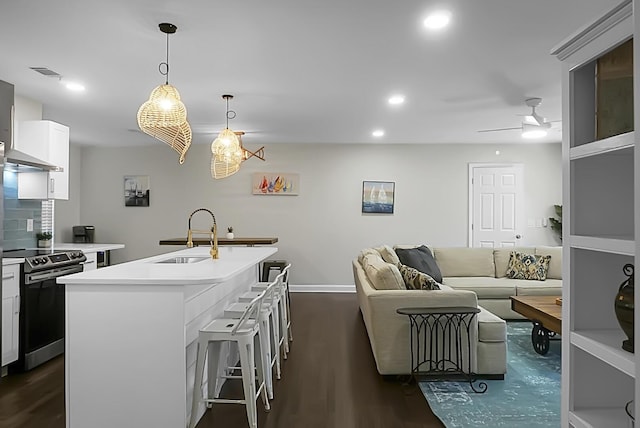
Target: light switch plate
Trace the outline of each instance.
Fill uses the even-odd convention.
[[[35,220],[31,219],[27,219],[27,232],[33,231],[34,224],[33,221]]]

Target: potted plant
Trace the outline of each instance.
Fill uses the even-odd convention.
[[[40,232],[36,234],[36,237],[38,241],[38,247],[41,248],[47,248],[51,246],[52,233],[50,232]]]
[[[558,237],[561,242],[562,240],[562,205],[554,205],[554,208],[556,216],[559,217],[559,220],[555,218],[551,217],[549,219],[551,225],[551,229],[556,232]]]
[[[228,233],[227,231],[226,238],[228,239],[232,239],[234,238],[233,227],[231,226],[230,225],[227,229]]]

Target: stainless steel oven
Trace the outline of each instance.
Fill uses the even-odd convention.
[[[87,259],[81,251],[50,252],[32,251],[20,252],[10,251],[5,253],[7,257],[26,257],[21,269],[20,288],[19,353],[18,360],[9,366],[9,372],[20,372],[29,370],[47,361],[64,352],[65,320],[65,286],[56,282],[58,277],[84,271],[81,263]]]

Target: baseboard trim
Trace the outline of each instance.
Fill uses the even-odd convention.
[[[355,285],[296,285],[290,284],[290,292],[308,293],[312,292],[333,293],[355,293]]]

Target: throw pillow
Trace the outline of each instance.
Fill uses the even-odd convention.
[[[401,290],[406,288],[403,278],[395,265],[385,262],[377,255],[368,254],[364,257],[362,265],[364,271],[372,287],[378,290]]]
[[[442,283],[442,274],[429,248],[424,245],[420,246],[421,247],[406,249],[396,248],[395,251],[399,259],[401,264],[412,267],[428,275],[439,283]]]
[[[394,250],[388,245],[383,245],[377,249],[384,261],[396,265],[400,262]]]
[[[507,277],[513,279],[538,280],[542,281],[546,280],[551,256],[549,255],[535,255],[512,251],[510,255],[510,258],[506,274]]]
[[[440,286],[432,277],[409,266],[404,265],[400,263],[398,267],[404,281],[407,289],[424,290],[439,290]]]

